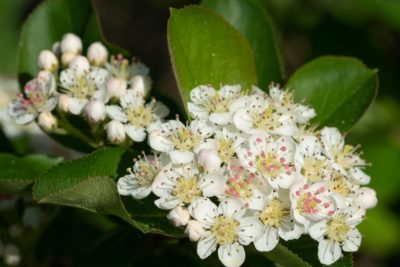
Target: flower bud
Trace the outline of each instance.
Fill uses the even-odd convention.
[[[69,112],[69,106],[70,100],[70,96],[65,94],[61,94],[58,99],[58,107],[61,111],[65,112]]]
[[[63,66],[66,67],[67,67],[72,60],[76,57],[76,55],[72,53],[63,53],[61,57],[61,61]]]
[[[77,55],[78,53],[79,55],[82,50],[82,42],[80,38],[76,35],[72,33],[68,33],[64,35],[60,44],[60,47],[63,54],[66,53],[71,53]]]
[[[57,57],[61,56],[62,53],[61,52],[60,42],[55,42],[52,47],[52,51]]]
[[[131,80],[131,89],[134,91],[140,93],[144,98],[149,93],[151,86],[151,79],[147,76],[139,75],[135,75]]]
[[[205,231],[201,222],[194,220],[190,220],[187,224],[187,226],[185,230],[185,232],[188,236],[190,240],[195,242],[199,240],[203,235]]]
[[[83,56],[78,55],[71,60],[69,64],[69,68],[74,69],[75,71],[78,75],[82,75],[88,72],[90,68],[90,64],[87,58]]]
[[[95,42],[90,45],[88,49],[87,56],[91,64],[96,66],[100,66],[104,65],[108,58],[108,52],[105,46],[100,42]]]
[[[52,72],[56,71],[58,69],[58,65],[59,65],[57,57],[54,54],[54,53],[49,50],[42,50],[39,55],[38,60],[38,65],[40,69],[45,70]]]
[[[41,128],[45,131],[48,132],[56,128],[57,124],[57,120],[51,112],[43,112],[39,114],[38,119],[38,123]]]
[[[126,136],[125,129],[124,125],[120,122],[116,120],[113,120],[109,122],[106,127],[107,137],[110,142],[114,144],[119,144],[125,141]]]
[[[212,149],[201,149],[198,155],[198,164],[203,167],[206,171],[213,172],[218,170],[219,169],[222,162],[216,150]]]
[[[5,246],[3,253],[4,262],[8,265],[12,266],[16,266],[19,265],[21,259],[19,249],[15,245],[9,244]]]
[[[167,216],[167,217],[172,223],[175,227],[178,227],[183,226],[187,224],[190,218],[190,215],[187,209],[186,209],[179,206],[171,210]]]
[[[366,187],[362,187],[364,188],[360,188],[356,193],[355,201],[364,208],[367,209],[374,208],[377,204],[377,200],[376,193],[373,189]]]
[[[115,98],[119,99],[120,97],[126,93],[127,87],[127,80],[111,77],[107,83],[107,88],[108,96],[111,98]]]
[[[101,101],[96,99],[92,99],[86,106],[85,109],[85,113],[89,122],[96,124],[97,123],[104,121],[106,117],[106,109],[105,104]]]

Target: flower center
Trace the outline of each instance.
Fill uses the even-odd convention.
[[[334,240],[340,242],[342,242],[346,240],[347,234],[350,229],[350,228],[345,221],[345,217],[340,215],[330,220],[328,223],[327,235],[330,240]]]
[[[235,242],[236,242],[238,236],[237,234],[239,223],[237,220],[226,217],[222,215],[217,218],[216,219],[213,226],[212,225],[211,231],[214,235],[216,238],[217,243],[220,245],[231,244]]]
[[[314,182],[321,180],[323,175],[322,172],[325,168],[326,164],[326,160],[321,160],[314,157],[307,157],[304,159],[304,163],[301,170],[301,174],[306,177],[307,177],[309,181]]]
[[[184,203],[189,205],[192,201],[194,199],[201,196],[201,191],[198,186],[197,177],[193,177],[188,178],[182,177],[178,178],[176,185],[173,190],[172,194],[178,198]]]
[[[326,188],[322,186],[314,191],[306,191],[304,192],[296,191],[296,196],[298,197],[297,206],[298,211],[302,214],[307,215],[314,215],[318,214],[323,213],[330,215],[334,213],[331,203],[321,196],[326,190]],[[304,190],[308,190],[309,186],[307,183],[303,187]]]
[[[80,76],[76,75],[75,78],[76,79],[74,84],[69,88],[68,89],[70,93],[73,97],[81,99],[90,98],[94,93],[96,89],[96,87],[95,83],[91,80],[87,79],[86,75],[82,75]]]
[[[349,184],[344,176],[337,172],[335,172],[335,174],[333,178],[331,178],[330,183],[329,181],[330,186],[333,191],[338,193],[344,196],[348,196],[351,192],[351,188],[350,188]]]
[[[247,173],[243,167],[244,166],[240,166],[232,165],[230,168],[232,174],[227,181],[227,187],[228,187],[225,191],[226,194],[233,197],[247,199],[251,197],[252,197],[253,193],[252,192],[252,184],[254,180],[255,175],[252,173]]]
[[[186,128],[178,128],[180,129],[176,129],[176,132],[172,132],[171,138],[172,142],[177,149],[183,151],[188,151],[196,147],[199,141],[199,137],[190,130]]]
[[[279,200],[277,199],[273,199],[261,213],[259,216],[260,220],[262,221],[264,225],[268,225],[277,228],[279,228],[280,225],[283,217],[287,216],[290,212],[288,208],[284,207],[283,203]]]
[[[258,155],[256,157],[256,165],[257,169],[261,174],[269,176],[272,180],[274,179],[280,174],[284,172],[289,175],[294,171],[295,171],[295,167],[294,165],[290,163],[285,163],[286,159],[282,157],[278,159],[275,155],[263,151]]]
[[[217,151],[218,155],[221,159],[223,162],[227,162],[231,159],[232,159],[235,153],[235,151],[233,147],[233,140],[226,138],[221,138],[219,141],[219,146]]]
[[[130,124],[139,127],[146,127],[150,125],[154,120],[153,115],[151,108],[152,107],[146,107],[143,105],[136,107],[130,105],[130,106],[127,107],[126,112],[127,117]]]
[[[46,104],[47,100],[46,96],[44,96],[39,84],[38,80],[34,82],[28,83],[24,88],[25,96],[26,94],[26,99],[24,98],[22,94],[21,93],[21,98],[20,102],[25,105],[32,105],[37,109],[44,106]]]
[[[150,159],[144,158],[146,159],[141,159],[135,163],[134,168],[134,173],[136,178],[138,182],[141,186],[150,186],[152,183],[155,177],[159,172],[160,168],[160,165],[157,159]]]
[[[261,129],[269,131],[274,129],[278,127],[279,123],[273,116],[274,111],[273,107],[268,107],[266,110],[260,113],[255,112],[252,115],[253,124],[255,128]]]

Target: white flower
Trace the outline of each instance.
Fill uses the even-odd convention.
[[[224,125],[232,122],[232,115],[237,109],[244,106],[245,100],[242,96],[241,87],[238,85],[230,86],[232,85],[226,85],[220,88],[217,92],[212,86],[202,85],[191,90],[190,96],[192,102],[188,102],[188,108],[191,116],[195,118],[204,120],[208,119],[215,124]]]
[[[291,187],[290,192],[290,199],[293,216],[297,222],[305,226],[306,230],[311,222],[319,221],[334,215],[338,207],[343,206],[343,199],[331,192],[328,186],[325,182],[308,183],[303,181],[304,182],[298,182]]]
[[[8,113],[11,118],[18,124],[26,124],[31,122],[37,117],[39,113],[44,112],[49,112],[54,109],[57,103],[56,97],[52,96],[55,92],[56,85],[54,76],[49,72],[45,71],[41,71],[36,79],[30,81],[25,85],[24,90],[24,94],[19,94],[17,99],[12,100],[9,105]]]
[[[266,95],[251,95],[249,98],[244,108],[239,109],[234,115],[233,120],[234,125],[240,130],[244,131],[245,133],[252,134],[267,133],[288,136],[293,136],[297,131],[297,127],[293,115],[283,111],[277,111],[269,101]]]
[[[178,206],[187,206],[197,199],[204,195],[202,194],[208,195],[213,191],[213,187],[202,181],[200,176],[199,171],[195,165],[193,163],[185,165],[179,167],[175,167],[171,164],[167,165],[156,177],[153,183],[152,188],[153,193],[160,198],[154,202],[160,209],[172,209]]]
[[[73,69],[69,68],[61,72],[60,76],[60,80],[63,93],[64,93],[70,96],[68,100],[68,108],[69,112],[75,115],[81,114],[86,104],[92,99],[97,99],[106,102],[107,100],[107,94],[105,86],[108,77],[108,73],[105,69],[94,67],[87,73],[81,75]]]
[[[218,207],[208,199],[202,198],[193,203],[189,210],[194,218],[203,224],[206,230],[197,244],[197,253],[201,259],[205,259],[210,255],[218,248],[218,257],[223,264],[228,267],[237,267],[243,264],[245,257],[245,251],[242,245],[247,245],[254,241],[261,233],[261,225],[258,219],[254,217],[248,217],[244,216],[245,211],[238,200],[230,199],[226,199],[221,201]]]
[[[85,107],[85,114],[89,122],[96,124],[101,122],[105,120],[106,116],[106,107],[103,101],[102,101],[96,99],[92,99]]]
[[[111,98],[118,99],[124,95],[125,93],[126,95],[127,87],[127,82],[125,79],[112,77],[112,78],[109,79],[107,83],[107,92],[109,97]]]
[[[367,164],[359,155],[356,151],[358,147],[354,147],[350,145],[345,145],[344,138],[338,130],[339,129],[326,127],[321,130],[321,139],[324,147],[324,151],[327,157],[333,162],[332,166],[344,174],[348,173],[349,177],[356,183],[361,184],[368,184],[370,181],[370,177],[366,174],[362,170]]]
[[[322,154],[322,147],[319,139],[314,136],[302,136],[296,150],[295,155],[296,168],[299,170],[300,174],[310,182],[316,182],[321,180],[325,180],[329,178],[330,171],[328,159]]]
[[[355,203],[359,205],[365,209],[368,209],[373,208],[377,205],[377,201],[376,192],[372,189],[365,187],[358,189],[355,194]]]
[[[106,126],[107,138],[110,143],[115,144],[119,144],[124,142],[126,138],[126,134],[125,127],[120,121],[115,120],[111,120]]]
[[[108,51],[106,47],[100,42],[93,42],[89,47],[87,52],[87,56],[91,64],[96,66],[100,66],[104,65],[108,58]]]
[[[220,161],[226,164],[232,159],[233,159],[236,153],[240,147],[245,140],[239,133],[236,133],[226,128],[217,129],[214,134],[213,138],[209,139],[204,143],[199,146],[199,149],[210,149],[214,150],[220,159]]]
[[[249,149],[242,149],[238,152],[238,156],[243,165],[250,171],[264,179],[273,188],[289,188],[298,176],[293,158],[294,157],[295,145],[293,141],[290,137],[281,137],[275,142],[271,135],[267,134],[262,135],[254,135],[249,138]]]
[[[291,209],[287,190],[280,190],[279,193],[272,193],[258,213],[259,220],[263,223],[262,233],[254,243],[257,250],[262,251],[270,251],[275,248],[279,241],[279,237],[285,240],[290,240],[299,238],[305,229],[294,220]]]
[[[205,231],[202,223],[198,221],[194,220],[189,220],[189,221],[185,230],[185,232],[188,236],[190,240],[195,242],[197,241],[204,235]]]
[[[77,55],[78,53],[79,55],[82,50],[82,42],[80,38],[76,35],[72,33],[68,33],[63,36],[63,37],[60,44],[60,48],[62,53],[71,53]]]
[[[319,241],[318,252],[318,256],[321,263],[328,265],[333,263],[339,259],[342,254],[342,250],[348,252],[353,252],[357,251],[361,243],[361,235],[355,226],[360,223],[365,215],[365,211],[361,209],[355,209],[351,207],[340,211],[333,217],[316,223],[310,226],[309,233],[312,238]]]
[[[124,195],[130,195],[137,199],[141,199],[147,197],[151,193],[153,180],[160,172],[162,167],[165,162],[155,154],[146,156],[135,161],[132,169],[128,169],[129,172],[130,173],[118,179],[117,186],[119,194]]]
[[[52,72],[57,70],[59,65],[58,59],[57,58],[52,51],[48,50],[44,50],[40,52],[38,59],[38,65],[40,69]]]
[[[106,106],[107,113],[110,118],[121,122],[125,124],[125,129],[127,134],[133,141],[138,142],[144,141],[146,137],[146,132],[151,130],[161,123],[161,121],[169,112],[168,108],[160,102],[153,100],[146,104],[142,96],[130,90],[128,90],[126,94],[121,97],[120,102],[120,106],[114,105],[110,105]]]
[[[172,224],[176,227],[184,226],[188,224],[190,217],[190,215],[186,208],[185,208],[178,206],[173,209],[168,213],[167,218],[168,219],[172,222]]]
[[[149,145],[156,151],[168,153],[171,157],[171,161],[175,164],[184,164],[193,160],[194,154],[198,152],[203,141],[212,135],[214,130],[212,126],[208,125],[206,121],[194,120],[187,126],[186,126],[181,122],[177,120],[171,120],[160,125],[159,128],[152,131],[149,136]]]
[[[44,131],[49,132],[53,130],[57,127],[57,120],[55,116],[50,112],[41,112],[38,117],[38,123],[39,125]]]
[[[292,93],[288,91],[284,91],[280,89],[278,85],[272,84],[269,88],[269,93],[272,100],[272,105],[279,110],[283,110],[289,112],[295,118],[296,122],[302,124],[307,123],[311,119],[316,116],[315,110],[306,106],[300,104],[294,103]]]

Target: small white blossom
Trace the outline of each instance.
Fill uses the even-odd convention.
[[[195,242],[197,241],[204,235],[205,231],[202,223],[198,221],[194,220],[189,220],[186,227],[185,232],[188,236],[191,241]]]
[[[152,82],[150,78],[150,77],[143,75],[135,75],[130,81],[130,89],[140,94],[144,97],[146,97],[150,91]]]
[[[190,215],[186,208],[178,206],[170,211],[167,216],[167,219],[169,219],[175,227],[178,227],[187,225],[189,221],[190,217]]]
[[[77,76],[81,76],[85,75],[89,72],[90,68],[90,64],[87,58],[83,56],[79,55],[75,57],[69,62],[69,63],[68,67],[73,70],[74,70]]]
[[[57,127],[57,120],[55,116],[50,112],[41,112],[38,117],[38,123],[41,128],[46,132],[49,132],[53,130]]]
[[[108,51],[106,47],[100,42],[95,42],[91,44],[88,49],[87,56],[91,64],[95,66],[103,66],[106,62],[108,58]]]
[[[101,122],[105,120],[106,116],[106,107],[103,101],[98,100],[96,99],[92,99],[85,107],[85,114],[89,122],[96,124]]]
[[[115,120],[111,120],[106,126],[107,137],[108,141],[112,143],[113,144],[118,144],[123,143],[126,139],[126,135],[125,126],[119,121]]]
[[[56,71],[58,69],[59,63],[57,58],[52,51],[48,50],[44,50],[40,52],[38,59],[38,65],[40,69],[52,72]]]
[[[126,80],[121,78],[115,78],[113,77],[109,79],[107,83],[107,92],[109,97],[113,99],[118,99],[121,97],[126,94],[128,85]]]
[[[71,53],[76,55],[81,53],[82,49],[82,42],[80,38],[76,35],[72,33],[68,33],[63,36],[63,37],[60,44],[60,48],[62,53]]]

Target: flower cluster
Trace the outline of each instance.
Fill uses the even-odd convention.
[[[93,43],[87,48],[86,56],[82,55],[83,44],[80,38],[74,34],[68,33],[63,36],[61,41],[54,44],[52,50],[44,50],[40,52],[38,59],[38,66],[40,70],[36,77],[27,83],[24,87],[23,93],[18,94],[17,98],[10,102],[8,110],[9,115],[17,124],[27,124],[36,119],[43,130],[56,133],[69,132],[68,118],[72,116],[82,116],[91,127],[93,137],[103,138],[105,131],[108,143],[119,144],[132,141],[137,142],[144,141],[148,130],[160,124],[169,111],[164,105],[153,99],[149,101],[145,100],[151,87],[151,81],[148,75],[150,70],[144,65],[135,59],[130,62],[121,55],[110,56],[106,47],[100,42]]]
[[[294,101],[291,93],[272,83],[267,94],[254,86],[251,90],[244,90],[238,85],[226,85],[217,90],[209,85],[198,86],[190,92],[191,102],[186,104],[193,120],[185,124],[176,119],[158,124],[149,131],[148,142],[155,154],[138,158],[127,175],[118,180],[118,193],[141,199],[152,193],[157,197],[155,204],[160,209],[169,210],[167,217],[175,226],[184,228],[190,240],[197,242],[197,253],[202,260],[218,249],[218,257],[225,266],[233,267],[242,265],[245,259],[244,246],[253,243],[258,251],[271,251],[281,239],[286,240],[298,239],[303,235],[309,235],[319,243],[318,256],[322,264],[331,264],[339,259],[344,251],[357,251],[361,241],[361,235],[356,226],[363,220],[366,210],[375,206],[377,201],[374,190],[363,186],[369,183],[370,177],[362,171],[367,164],[361,157],[358,148],[344,143],[344,136],[335,128],[325,128],[318,130],[308,122],[316,115],[314,109]]]

